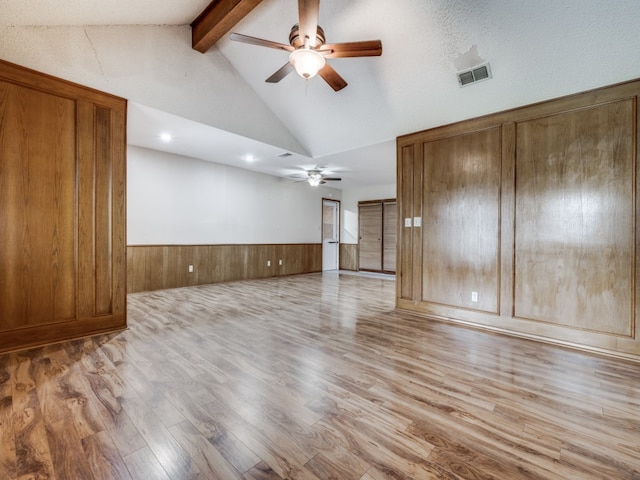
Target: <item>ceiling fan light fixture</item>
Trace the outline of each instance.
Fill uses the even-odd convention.
[[[294,67],[297,73],[303,78],[308,79],[313,77],[325,66],[326,62],[325,58],[320,53],[305,47],[292,51],[289,57],[289,61]]]
[[[315,187],[319,186],[321,181],[322,181],[322,175],[319,173],[309,173],[308,183],[312,186]]]

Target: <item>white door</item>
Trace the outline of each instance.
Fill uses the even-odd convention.
[[[338,270],[339,233],[339,202],[332,200],[323,200],[322,217],[322,249],[323,271],[334,270]]]

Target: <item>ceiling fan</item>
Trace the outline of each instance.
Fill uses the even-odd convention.
[[[325,59],[349,57],[380,56],[382,52],[382,45],[380,40],[376,40],[329,44],[325,43],[324,31],[318,24],[319,0],[298,0],[299,23],[293,26],[289,35],[289,45],[235,33],[230,34],[230,39],[239,42],[282,50],[290,52],[288,62],[267,79],[267,83],[277,83],[288,75],[294,70],[303,78],[308,79],[318,74],[337,92],[347,86],[347,82],[333,69]]]
[[[329,181],[341,181],[341,177],[328,177],[329,173],[323,170],[324,167],[316,167],[312,169],[306,170],[304,174],[291,175],[290,178],[298,178],[303,179],[300,181],[307,181],[310,185],[315,187],[328,182]]]

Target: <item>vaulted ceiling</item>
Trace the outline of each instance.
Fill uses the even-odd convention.
[[[350,85],[336,93],[317,77],[307,81],[293,74],[276,84],[264,83],[266,79],[287,61],[287,52],[230,41],[226,34],[205,55],[191,50],[189,25],[208,4],[210,0],[2,0],[0,23],[0,58],[130,98],[131,104],[129,142],[135,144],[285,176],[301,166],[325,165],[340,173],[346,187],[395,182],[394,138],[398,135],[640,77],[640,11],[637,0],[528,0],[320,0],[319,21],[330,43],[381,39],[384,53],[379,57],[333,59],[328,61]],[[287,44],[290,27],[298,21],[297,0],[262,0],[231,31]],[[488,61],[494,78],[461,88],[456,80],[458,72]],[[173,128],[182,132],[171,145],[160,142],[158,130]],[[246,154],[253,154],[253,163],[246,163]],[[288,151],[292,157],[278,157]]]

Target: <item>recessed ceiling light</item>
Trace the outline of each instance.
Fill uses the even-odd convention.
[[[169,133],[165,133],[167,132],[160,134],[160,139],[165,142],[170,142],[172,139],[172,135]]]
[[[249,163],[251,163],[255,161],[256,159],[253,155],[249,154],[248,154],[246,155],[245,156],[245,161]]]

